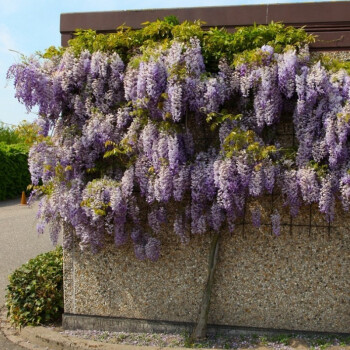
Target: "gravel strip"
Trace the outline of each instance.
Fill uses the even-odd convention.
[[[188,334],[174,334],[152,333],[133,333],[98,331],[75,330],[59,332],[64,335],[73,336],[85,339],[115,344],[121,344],[139,346],[176,347],[201,348],[232,349],[251,349],[261,346],[273,349],[286,350],[298,348],[302,348],[316,350],[323,350],[329,347],[335,346],[339,349],[343,349],[350,350],[350,337],[312,336],[300,335],[296,334],[290,335],[262,336],[255,335],[249,336],[221,336],[209,337],[202,341],[192,344],[190,343]]]

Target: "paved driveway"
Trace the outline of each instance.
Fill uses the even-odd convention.
[[[31,207],[19,205],[20,199],[5,201],[0,202],[0,305],[3,305],[5,300],[4,297],[9,274],[15,269],[32,258],[39,254],[53,249],[48,234],[38,235],[36,231],[36,214],[39,203],[34,203]]]

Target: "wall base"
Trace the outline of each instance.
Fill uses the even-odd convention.
[[[136,319],[128,318],[112,317],[89,315],[80,315],[64,313],[62,322],[63,328],[67,330],[91,330],[115,332],[146,333],[189,333],[192,331],[194,324],[186,322],[177,322],[153,320]],[[350,333],[340,333],[318,332],[293,330],[277,329],[261,328],[219,325],[208,325],[207,335],[226,335],[230,336],[241,335],[262,335],[285,334],[323,335],[330,335],[345,336],[350,335]]]

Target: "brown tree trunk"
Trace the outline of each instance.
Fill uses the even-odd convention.
[[[200,307],[197,323],[193,331],[190,339],[192,342],[206,337],[207,325],[209,311],[210,305],[211,293],[214,281],[214,277],[216,268],[218,255],[220,233],[215,233],[212,239],[210,248],[209,257],[208,277],[202,300]]]

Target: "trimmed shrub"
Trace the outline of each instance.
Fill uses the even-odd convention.
[[[11,322],[16,326],[37,325],[58,320],[60,319],[63,311],[63,256],[62,247],[58,247],[54,250],[47,253],[41,254],[30,260],[12,273],[9,277],[9,285],[7,286],[6,301],[6,305],[8,309],[8,316]]]
[[[26,190],[27,186],[31,183],[30,179],[30,175],[28,167],[28,146],[21,144],[14,144],[10,145],[0,142],[0,200],[10,199],[20,195],[22,191]]]

